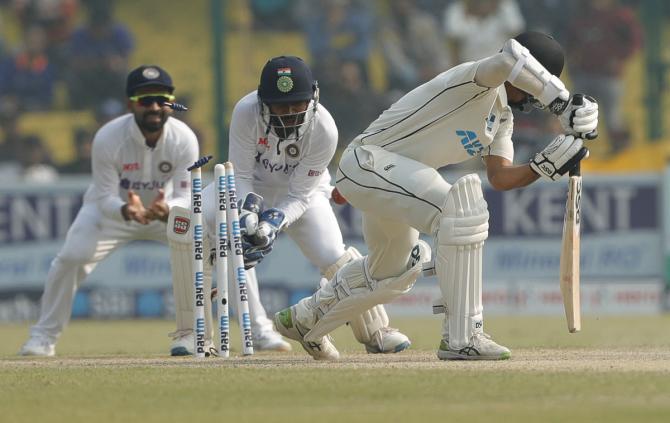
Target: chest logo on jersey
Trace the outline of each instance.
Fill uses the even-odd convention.
[[[131,171],[135,171],[140,169],[140,167],[139,163],[135,162],[136,163],[124,163],[123,166],[123,170],[124,172]]]
[[[470,156],[475,156],[480,154],[484,147],[479,140],[475,132],[462,130],[457,130],[456,133],[461,139],[461,143],[463,147]]]
[[[165,183],[161,181],[151,181],[147,182],[139,181],[131,181],[126,178],[121,179],[119,184],[122,189],[142,190],[154,190],[164,188]]]
[[[168,173],[172,170],[173,166],[170,162],[166,161],[163,161],[158,165],[158,169],[163,173]]]
[[[285,151],[288,157],[293,158],[295,158],[299,156],[300,152],[299,147],[295,144],[290,144],[286,147]]]

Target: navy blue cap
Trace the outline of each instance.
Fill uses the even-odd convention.
[[[142,65],[129,73],[127,78],[126,87],[126,94],[129,98],[134,95],[137,89],[147,86],[159,86],[167,88],[171,94],[174,89],[171,77],[165,70],[158,66],[154,65]]]
[[[313,77],[311,70],[301,58],[294,56],[279,56],[268,61],[262,70],[258,92],[261,101],[267,104],[288,103],[302,101],[308,101],[313,98],[316,88],[316,82]]]

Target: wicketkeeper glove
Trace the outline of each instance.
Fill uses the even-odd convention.
[[[258,224],[254,233],[244,233],[242,238],[244,255],[245,269],[249,269],[255,266],[272,251],[274,242],[278,234],[284,226],[285,216],[283,212],[273,207],[262,212],[259,217]]]
[[[583,146],[583,140],[570,135],[565,135],[561,134],[554,139],[545,149],[535,155],[530,164],[531,169],[541,176],[547,177],[552,180],[557,180],[575,166],[579,162],[588,157],[589,153],[588,149]]]

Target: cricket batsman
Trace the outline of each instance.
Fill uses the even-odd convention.
[[[484,243],[488,236],[489,214],[478,174],[468,174],[451,184],[441,177],[436,169],[477,157],[485,164],[488,180],[495,189],[506,190],[527,186],[542,177],[555,181],[589,155],[582,139],[596,129],[598,122],[598,105],[592,97],[576,102],[559,78],[564,64],[563,48],[551,37],[539,32],[525,32],[507,41],[498,53],[475,62],[467,62],[450,69],[405,95],[388,109],[348,146],[340,161],[336,177],[336,187],[340,194],[363,214],[363,231],[370,255],[352,260],[341,267],[328,282],[313,295],[276,314],[274,319],[277,328],[284,336],[320,346],[324,350],[334,350],[327,334],[365,310],[390,301],[408,291],[423,269],[435,271],[439,283],[445,315],[437,357],[443,360],[507,360],[512,353],[484,332],[482,297],[482,257]],[[564,131],[528,163],[513,165],[513,108],[524,110],[535,108],[547,110],[558,118]],[[435,258],[431,261],[431,248],[418,238],[420,233],[433,235]]]
[[[246,236],[245,255],[246,267],[251,267],[269,253],[278,233],[282,230],[295,242],[308,260],[321,271],[326,280],[332,278],[341,269],[360,260],[361,254],[353,247],[345,247],[340,229],[329,201],[331,190],[331,177],[327,168],[336,150],[338,135],[337,127],[329,112],[319,101],[318,87],[310,69],[302,59],[294,56],[279,56],[268,61],[262,70],[258,89],[248,94],[237,103],[233,111],[229,139],[230,147],[228,159],[234,164],[238,194],[240,199],[253,192],[263,197],[265,210],[260,215],[257,226],[243,229],[252,232],[263,232],[263,236]],[[373,304],[349,316],[343,323],[349,323],[357,340],[371,353],[392,353],[402,351],[411,345],[409,339],[397,330],[388,327],[389,319],[382,304]],[[255,271],[250,268],[247,272],[247,282],[250,293],[250,309],[254,346],[263,349],[287,349],[291,347],[272,328],[272,324],[258,298],[258,283]],[[316,359],[335,359],[339,355],[336,349],[322,349],[317,345],[307,342],[301,342],[305,350]],[[215,206],[213,202],[205,202],[204,215],[207,231],[212,237],[215,233]],[[213,183],[202,192],[205,199],[215,198]]]

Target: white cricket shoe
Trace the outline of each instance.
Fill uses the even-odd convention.
[[[170,351],[170,356],[188,356],[194,354],[195,342],[194,332],[190,332],[186,334],[174,335],[174,336]],[[207,340],[205,343],[205,357],[214,356],[218,356],[218,351],[211,340]]]
[[[449,347],[448,339],[442,339],[436,355],[441,360],[505,360],[511,358],[511,350],[494,342],[488,334],[482,332],[473,334],[468,345],[466,347],[456,350]]]
[[[397,353],[410,348],[411,342],[408,337],[395,328],[386,327],[380,329],[373,334],[371,343],[364,344],[368,353],[374,354],[385,353],[383,354],[392,353]]]
[[[339,353],[331,341],[329,336],[324,336],[320,342],[310,342],[304,341],[304,334],[309,333],[308,329],[299,324],[295,317],[295,312],[294,305],[279,312],[274,315],[274,323],[277,330],[283,336],[300,342],[303,348],[316,360],[335,360],[339,359]]]
[[[257,334],[253,331],[253,344],[254,350],[263,351],[271,351],[288,352],[292,350],[291,344],[284,340],[280,334],[272,329],[266,329]]]
[[[45,337],[31,336],[22,347],[19,352],[19,355],[26,356],[36,356],[51,357],[55,355],[55,343]]]

